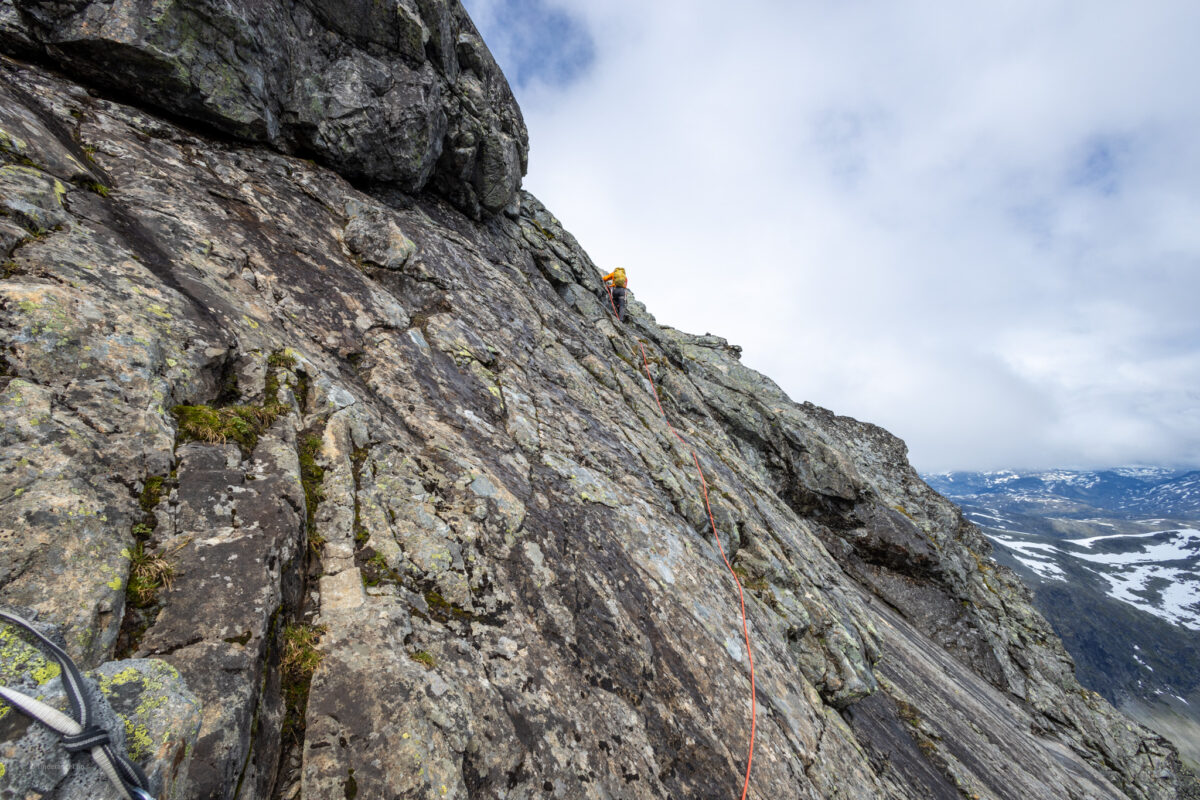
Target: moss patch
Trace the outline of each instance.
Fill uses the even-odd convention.
[[[313,432],[302,437],[298,445],[298,453],[301,479],[306,501],[306,525],[310,545],[317,549],[324,544],[324,539],[315,529],[314,518],[318,506],[324,498],[323,488],[324,470],[317,462],[317,457],[322,447],[322,438]]]
[[[184,405],[172,407],[171,412],[178,424],[178,442],[199,441],[214,444],[223,444],[233,440],[248,457],[252,453],[261,435],[286,410],[276,402],[262,406],[241,405],[219,408],[203,405],[188,406]]]
[[[535,228],[545,237],[550,240],[554,240],[555,236],[545,228],[535,219],[530,218],[530,221]]]
[[[436,661],[432,654],[424,650],[418,650],[409,654],[410,659],[423,665],[427,670],[435,668]]]
[[[759,577],[755,578],[750,575],[744,566],[739,564],[733,567],[732,570],[738,577],[744,588],[749,590],[761,592],[766,591],[769,587],[769,583],[765,578]]]
[[[921,718],[917,709],[914,705],[898,698],[894,698],[900,718],[914,728],[921,726]]]
[[[152,514],[154,510],[161,501],[163,494],[165,477],[157,475],[149,475],[145,478],[142,491],[139,497],[139,504],[143,512],[147,514]]]
[[[284,628],[284,648],[280,665],[282,689],[286,707],[283,725],[283,740],[299,745],[303,740],[307,704],[312,678],[322,659],[322,655],[316,648],[320,638],[326,631],[325,627],[296,622]]]
[[[397,583],[401,582],[400,576],[390,567],[382,554],[376,552],[360,562],[360,570],[364,585],[368,587],[374,587],[386,582]]]
[[[437,621],[444,622],[451,620],[460,620],[467,621],[473,619],[475,615],[459,606],[447,600],[437,591],[431,590],[426,592],[424,596],[432,617]]]
[[[259,437],[280,417],[291,409],[279,401],[279,392],[282,387],[278,370],[294,370],[297,362],[295,356],[286,350],[271,352],[267,359],[267,372],[264,389],[264,402],[260,405],[230,403],[226,405],[177,405],[170,410],[177,422],[177,442],[198,441],[214,444],[223,444],[231,441],[238,444],[244,455],[249,456],[257,445]],[[236,373],[231,368],[225,376],[218,402],[231,401],[240,396]]]
[[[266,405],[279,404],[279,392],[282,387],[279,375],[280,370],[294,373],[297,365],[297,359],[291,352],[285,349],[272,352],[267,359],[267,371],[265,379],[264,393]]]

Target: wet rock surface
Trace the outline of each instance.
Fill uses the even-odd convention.
[[[739,362],[736,346],[662,326],[633,298],[624,327],[612,320],[596,266],[559,222],[527,192],[508,213],[474,220],[457,154],[437,159],[459,181],[416,196],[363,192],[332,170],[259,146],[220,141],[80,88],[33,65],[3,59],[1,143],[7,252],[1,289],[0,472],[0,602],[32,607],[61,626],[73,654],[92,667],[123,651],[172,663],[203,705],[198,743],[190,757],[191,797],[717,798],[739,793],[749,738],[750,685],[736,587],[713,541],[691,454],[669,431],[645,376],[651,373],[665,409],[702,464],[722,545],[744,585],[756,674],[758,718],[750,798],[1171,797],[1177,792],[1171,750],[1077,685],[1069,659],[1012,574],[994,565],[981,534],[915,476],[899,441],[879,429],[800,403]],[[483,58],[462,35],[461,10],[426,2],[394,8],[424,22],[420,54],[447,74]],[[365,52],[390,47],[417,57],[416,37],[390,39],[333,4],[301,7]],[[37,32],[43,44],[65,11],[22,2],[17,20],[54,12]],[[144,566],[156,558],[169,567],[145,593]],[[0,25],[13,52],[13,12],[2,12]]]

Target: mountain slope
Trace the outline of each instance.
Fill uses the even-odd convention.
[[[170,663],[204,704],[190,759],[170,766],[168,792],[175,797],[726,797],[739,792],[750,737],[750,657],[741,641],[738,593],[713,541],[695,467],[702,466],[721,543],[745,586],[757,691],[756,743],[749,798],[1175,797],[1179,779],[1172,750],[1077,684],[1067,655],[1015,576],[989,558],[985,537],[911,470],[903,443],[881,430],[790,399],[718,337],[689,335],[661,325],[635,300],[624,327],[611,318],[594,263],[537,199],[512,187],[511,97],[457,4],[398,2],[421,46],[346,22],[375,4],[168,4],[152,15],[137,4],[0,3],[0,44],[96,83],[91,91],[35,63],[1,59],[3,237],[0,519],[5,554],[0,599],[62,626],[70,653],[89,667],[134,654]],[[305,121],[276,52],[309,54],[315,40],[329,64],[379,82],[419,73],[428,93],[398,125],[442,133],[420,171],[374,173],[371,138],[332,136],[320,150],[300,146],[316,130],[373,130],[369,107]],[[238,30],[268,19],[273,48],[164,51],[182,35],[177,14],[199,10]],[[19,726],[6,725],[0,789],[29,792],[38,778]],[[280,135],[230,123],[246,108],[281,114]],[[171,564],[175,577],[144,596],[146,552]],[[172,80],[135,95],[138,80],[162,80],[164,57]],[[175,120],[122,102],[134,96]],[[291,41],[297,17],[313,36]],[[672,436],[663,412],[699,455]]]
[[[929,476],[930,484],[962,503],[967,516],[979,523],[997,545],[997,559],[1015,569],[1034,593],[1035,604],[1057,630],[1075,660],[1080,681],[1148,725],[1171,737],[1193,764],[1200,764],[1200,680],[1200,535],[1190,505],[1195,473],[1142,468],[1093,473],[1000,473]],[[1078,496],[1081,488],[1089,493],[1086,506]]]

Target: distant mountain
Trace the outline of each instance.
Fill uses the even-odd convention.
[[[1188,760],[1200,760],[1200,472],[1150,468],[1123,468],[1094,472],[1058,470],[1041,472],[956,472],[922,476],[934,489],[959,503],[967,517],[981,527],[995,546],[996,560],[1016,570],[1034,593],[1036,605],[1056,629],[1076,662],[1078,679],[1136,718],[1174,740]]]
[[[1095,472],[1059,470],[1036,472],[1016,472],[1009,470],[993,472],[950,472],[923,476],[930,485],[945,496],[975,505],[987,505],[991,500],[1007,512],[1028,512],[1073,515],[1101,514],[1133,519],[1155,516],[1200,519],[1200,471],[1137,467],[1129,467]]]

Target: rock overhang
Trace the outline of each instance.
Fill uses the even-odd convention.
[[[197,2],[134,0],[66,4],[39,0],[0,0],[0,49],[19,56],[47,60],[107,92],[200,124],[220,133],[314,159],[362,186],[377,185],[411,194],[430,188],[476,219],[500,212],[514,200],[527,167],[528,137],[523,118],[506,79],[458,0],[341,0]]]

